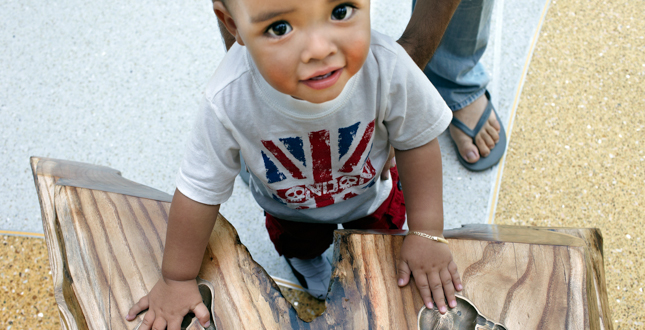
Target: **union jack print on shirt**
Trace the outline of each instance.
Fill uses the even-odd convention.
[[[287,137],[274,140],[262,140],[265,150],[261,150],[266,172],[266,178],[272,191],[274,199],[294,209],[302,209],[324,207],[358,195],[365,189],[373,185],[376,172],[369,158],[369,154],[371,150],[375,123],[373,121],[364,126],[359,122],[347,127],[339,128],[337,132],[337,143],[332,143],[330,130],[321,130],[308,133],[306,137]],[[299,184],[285,188],[281,183],[286,180]],[[333,157],[337,157],[337,166],[332,166]]]

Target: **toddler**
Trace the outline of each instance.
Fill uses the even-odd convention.
[[[177,180],[177,187],[171,204],[162,268],[162,279],[128,312],[127,321],[148,307],[141,329],[178,329],[184,315],[192,310],[203,326],[208,326],[209,312],[201,300],[196,281],[205,248],[221,204],[231,196],[235,178],[240,170],[240,152],[251,174],[250,186],[253,196],[266,213],[266,226],[277,251],[285,257],[303,287],[318,299],[325,299],[332,267],[321,255],[331,244],[333,231],[339,223],[345,228],[376,229],[401,229],[407,215],[411,235],[404,238],[398,262],[398,285],[406,286],[412,274],[426,306],[433,309],[433,300],[442,314],[456,305],[455,292],[461,290],[461,282],[448,245],[443,243],[442,174],[440,149],[436,138],[449,125],[452,114],[436,90],[400,45],[388,37],[370,29],[370,0],[227,0],[214,2],[215,14],[237,41],[226,55],[208,84]],[[387,180],[380,173],[388,159],[392,145],[398,162]]]

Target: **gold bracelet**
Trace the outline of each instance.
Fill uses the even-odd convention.
[[[431,240],[442,243],[449,244],[449,243],[445,238],[436,236],[429,235],[418,231],[409,231],[407,235],[413,234],[419,236],[430,239]]]

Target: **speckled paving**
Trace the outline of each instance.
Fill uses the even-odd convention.
[[[60,325],[50,272],[47,251],[44,239],[1,235],[0,241],[0,329],[4,330],[15,329],[60,329]]]
[[[524,86],[512,131],[495,218],[495,223],[548,226],[599,227],[603,232],[606,279],[612,316],[616,329],[643,329],[645,325],[645,302],[642,291],[645,286],[644,248],[645,230],[641,223],[644,219],[645,165],[645,40],[644,1],[602,1],[558,0],[552,2],[542,29]]]

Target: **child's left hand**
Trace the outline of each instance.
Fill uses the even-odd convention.
[[[444,243],[434,241],[414,235],[410,235],[405,238],[400,251],[400,259],[398,263],[398,285],[403,286],[408,285],[411,273],[414,277],[415,281],[425,305],[429,309],[433,308],[432,302],[433,298],[436,305],[441,314],[447,313],[446,300],[451,308],[456,307],[455,291],[462,291],[462,285],[457,268],[448,245]]]

